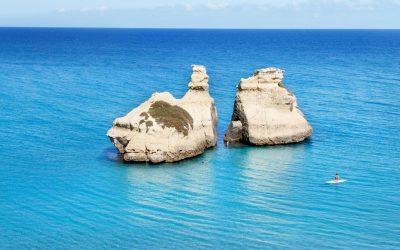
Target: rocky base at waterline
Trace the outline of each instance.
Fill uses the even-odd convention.
[[[299,142],[309,137],[312,133],[312,128],[305,118],[298,106],[295,96],[285,88],[282,82],[283,78],[283,70],[275,68],[266,68],[264,69],[256,70],[252,76],[246,79],[241,79],[237,89],[232,119],[224,138],[225,143],[242,142],[257,145],[266,145],[285,144]]]
[[[205,149],[216,145],[217,137],[216,129],[217,119],[217,114],[214,101],[209,94],[208,85],[208,76],[204,66],[196,65],[192,66],[193,71],[189,85],[189,89],[183,98],[177,99],[167,92],[153,94],[151,98],[133,110],[123,117],[117,118],[113,123],[112,128],[106,133],[122,155],[125,161],[148,161],[153,163],[166,162],[172,162],[195,156],[203,153]]]

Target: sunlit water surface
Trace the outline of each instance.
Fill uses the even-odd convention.
[[[248,30],[157,30],[95,29],[3,29],[0,33],[0,246],[4,249],[23,249],[180,248],[204,249],[217,248],[367,249],[400,249],[400,71],[400,31]],[[117,153],[105,134],[114,118],[123,115],[150,97],[153,92],[169,91],[179,98],[186,92],[191,73],[190,64],[206,64],[210,78],[210,91],[216,102],[219,116],[217,147],[198,157],[173,164],[125,164],[119,161]],[[300,107],[314,128],[312,139],[300,144],[269,147],[245,147],[225,148],[222,139],[232,112],[236,86],[240,78],[249,76],[255,69],[268,66],[280,67],[286,71],[284,84],[297,95]],[[324,184],[337,172],[348,181],[338,186]]]

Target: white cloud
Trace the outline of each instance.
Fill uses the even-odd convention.
[[[95,7],[83,7],[79,10],[82,12],[104,12],[109,10],[109,7],[107,6],[99,6]]]
[[[190,4],[185,4],[184,7],[186,11],[192,11],[193,10],[193,6]]]
[[[339,5],[343,5],[349,8],[356,10],[374,10],[381,2],[374,0],[351,0],[353,1],[345,0],[333,0],[334,3]],[[325,3],[329,3],[331,1],[325,0]]]
[[[313,17],[317,19],[321,17],[321,13],[319,12],[314,12],[313,15]]]
[[[381,6],[385,3],[396,5],[400,5],[400,0],[380,0],[382,1],[374,0],[317,0],[313,1],[309,0],[287,0],[273,1],[265,0],[258,3],[254,3],[254,6],[261,10],[266,11],[274,9],[289,9],[300,10],[306,8],[329,8],[333,6],[359,11],[372,11]]]
[[[208,9],[215,10],[219,10],[227,8],[230,5],[226,2],[222,3],[207,3],[206,6]]]
[[[101,6],[97,7],[97,10],[102,12],[107,11],[108,11],[109,8],[106,6]]]
[[[259,10],[267,11],[272,9],[283,8],[288,8],[299,9],[303,6],[310,3],[310,1],[308,0],[282,0],[278,1],[265,1],[254,5],[257,6]]]

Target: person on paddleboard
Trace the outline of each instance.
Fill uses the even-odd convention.
[[[335,181],[339,181],[339,179],[340,177],[338,173],[336,173],[335,177]]]

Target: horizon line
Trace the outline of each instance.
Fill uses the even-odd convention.
[[[245,28],[233,27],[112,27],[90,26],[0,26],[0,29],[7,28],[12,28],[19,29],[17,28],[26,29],[84,29],[147,29],[180,30],[400,30],[400,28],[360,28],[355,27],[349,28],[307,28],[303,27],[285,28],[272,27],[266,28],[249,27]]]

